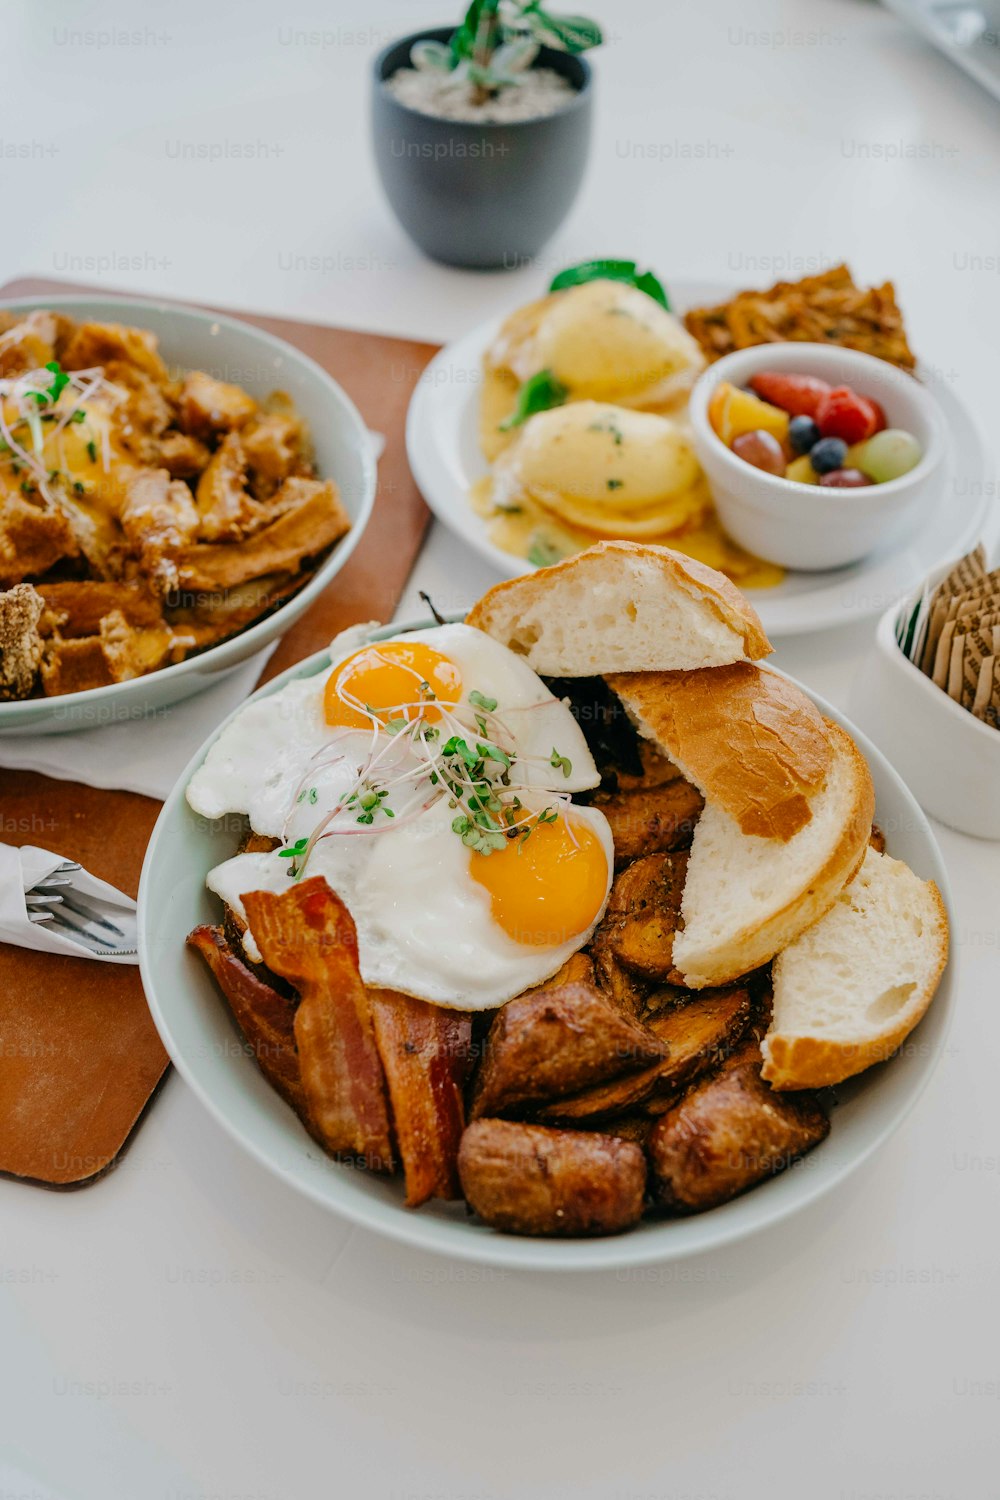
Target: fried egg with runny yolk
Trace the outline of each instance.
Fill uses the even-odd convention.
[[[242,918],[244,893],[261,888],[281,892],[293,880],[320,874],[345,901],[357,926],[361,969],[365,981],[459,1009],[491,1009],[550,976],[589,939],[606,906],[613,870],[613,846],[608,822],[597,809],[571,802],[569,794],[600,784],[596,767],[573,715],[522,659],[483,633],[465,625],[445,625],[376,643],[348,631],[333,644],[331,666],[246,705],[224,728],[187,788],[188,803],[207,818],[245,812],[254,831],[281,840],[273,851],[239,853],[208,873],[207,885]],[[252,931],[244,937],[250,957],[257,956]]]
[[[395,706],[396,714],[411,721],[422,710],[430,723],[439,722],[442,707],[454,708],[459,701],[462,680],[457,666],[440,652],[421,641],[399,641],[363,647],[346,658],[329,677],[324,692],[324,717],[331,726],[371,729],[371,715],[366,710],[374,706],[379,722],[385,724],[387,713]]]
[[[489,893],[493,919],[514,940],[537,947],[561,945],[592,923],[595,914],[603,905],[606,893],[606,858],[599,834],[571,813],[559,820],[531,824],[531,837],[522,844],[514,840],[488,857],[471,861],[471,877]]]

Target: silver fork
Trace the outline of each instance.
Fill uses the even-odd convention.
[[[82,868],[78,862],[66,861],[24,894],[30,921],[37,923],[50,923],[53,930],[100,956],[129,956],[138,952],[134,925],[130,932],[110,920],[81,896],[74,886],[72,876]]]

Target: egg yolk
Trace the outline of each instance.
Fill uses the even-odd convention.
[[[389,717],[415,718],[426,702],[425,717],[429,722],[441,717],[433,705],[435,701],[450,708],[456,706],[461,695],[462,681],[460,671],[450,659],[422,642],[387,642],[361,648],[335,667],[327,682],[324,695],[324,712],[327,723],[332,726],[371,729],[371,716],[363,711],[367,705],[384,724]]]
[[[509,841],[503,849],[486,854],[472,852],[470,869],[473,879],[489,893],[494,922],[515,942],[536,947],[556,947],[585,932],[596,919],[606,896],[609,872],[605,850],[593,829],[578,819],[569,824],[562,813],[554,822],[532,823],[529,838]]]

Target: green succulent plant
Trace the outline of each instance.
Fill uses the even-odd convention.
[[[458,80],[468,80],[474,102],[483,103],[503,89],[520,84],[542,45],[575,54],[600,45],[604,37],[597,23],[576,15],[556,15],[542,8],[538,0],[472,0],[461,23],[447,43],[430,40],[418,41],[411,50],[411,64],[421,71],[449,72]]]

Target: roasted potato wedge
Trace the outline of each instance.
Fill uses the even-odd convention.
[[[680,779],[682,774],[678,766],[646,739],[640,738],[638,742],[638,753],[642,769],[640,775],[631,775],[627,770],[619,769],[615,772],[618,791],[623,792],[661,787]]]
[[[607,946],[614,958],[632,972],[652,981],[682,981],[672,966],[673,937],[680,920],[680,908],[687,865],[687,852],[665,852],[640,857],[620,871],[614,881],[606,914],[594,939],[595,947]]]
[[[464,1195],[473,1211],[496,1230],[527,1235],[578,1236],[618,1233],[634,1225],[642,1215],[646,1181],[646,1161],[641,1147],[633,1142],[609,1135],[561,1130],[494,1119],[481,1119],[470,1124],[463,1135],[459,1153],[459,1172]]]
[[[596,940],[593,951],[594,969],[598,985],[617,1009],[626,1016],[639,1017],[644,1010],[648,985],[635,974],[627,969],[616,957],[609,942]]]
[[[568,984],[580,982],[593,986],[595,982],[594,962],[590,953],[584,949],[572,954],[552,977],[532,987],[532,990],[552,989]]]
[[[633,1142],[645,1148],[656,1121],[647,1114],[625,1114],[602,1122],[600,1129],[602,1133],[624,1140]]]
[[[703,1072],[720,1064],[742,1037],[751,1014],[750,995],[744,988],[700,994],[650,1019],[648,1028],[668,1050],[664,1059],[638,1071],[583,1091],[574,1097],[553,1102],[538,1112],[539,1119],[570,1121],[598,1119],[637,1109],[657,1094],[671,1098]]]
[[[653,853],[682,849],[690,846],[695,825],[705,802],[699,791],[683,778],[677,778],[663,785],[622,792],[606,798],[598,795],[594,802],[606,816],[611,827],[617,862],[626,862]]]
[[[582,1088],[664,1057],[667,1049],[642,1024],[621,1013],[595,986],[580,982],[526,992],[498,1010],[488,1033],[485,1055],[476,1078],[470,1103],[470,1119],[505,1114],[533,1103],[575,1093]]]
[[[739,1049],[718,1073],[699,1084],[658,1122],[648,1144],[657,1198],[666,1207],[681,1213],[698,1212],[724,1203],[762,1180],[784,1169],[824,1139],[829,1131],[829,1121],[813,1095],[803,1092],[776,1094],[760,1077],[761,1058],[758,1044],[752,1040]]]

